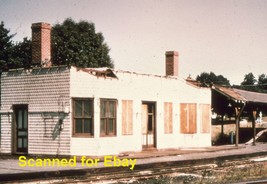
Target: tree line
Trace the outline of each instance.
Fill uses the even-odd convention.
[[[233,85],[231,86],[236,88],[250,91],[267,93],[267,75],[265,74],[260,74],[256,80],[256,78],[252,72],[249,73],[244,75],[244,78],[240,85]],[[214,84],[225,86],[229,86],[230,88],[230,82],[228,79],[221,75],[216,75],[216,74],[212,72],[208,73],[207,72],[203,72],[199,75],[197,75],[196,80],[197,81],[199,81],[202,86],[210,86]]]

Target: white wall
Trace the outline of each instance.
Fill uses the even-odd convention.
[[[206,134],[200,134],[200,111],[197,112],[197,124],[198,130],[196,134],[180,134],[180,103],[197,103],[197,105],[202,104],[211,104],[211,93],[209,89],[205,88],[199,88],[189,85],[183,80],[174,77],[170,78],[159,76],[148,75],[119,71],[114,72],[118,78],[109,78],[97,77],[89,73],[82,70],[78,70],[74,67],[72,67],[70,77],[70,97],[75,97],[94,98],[94,108],[95,112],[94,119],[94,124],[95,130],[93,138],[81,138],[71,137],[71,148],[70,153],[73,155],[97,155],[116,154],[127,151],[138,151],[142,150],[141,135],[141,107],[142,101],[152,101],[157,103],[157,115],[156,119],[157,125],[157,149],[171,148],[192,147],[197,147],[210,146],[211,144],[210,133]],[[100,98],[110,98],[118,100],[117,121],[117,135],[114,137],[100,137],[99,133],[100,123]],[[133,135],[121,136],[121,100],[133,100]],[[173,102],[173,134],[164,134],[164,102]]]

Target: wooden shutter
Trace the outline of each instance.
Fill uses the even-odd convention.
[[[148,125],[148,105],[146,104],[142,104],[142,134],[147,134],[148,130],[147,131]]]
[[[197,120],[197,113],[196,104],[191,104],[181,103],[180,106],[180,133],[190,134],[198,132],[197,131],[197,124],[196,126]]]
[[[165,102],[164,105],[164,132],[165,134],[172,133],[173,131],[173,112],[172,103],[168,102]]]
[[[197,105],[195,104],[188,104],[189,112],[189,132],[187,133],[196,133],[197,131]]]
[[[131,100],[122,100],[122,135],[132,135],[133,133],[133,101]]]
[[[187,123],[188,119],[187,110],[188,112],[187,108],[187,104],[182,104],[184,103],[180,104],[180,133],[187,133],[188,131]]]

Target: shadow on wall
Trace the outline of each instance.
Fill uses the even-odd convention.
[[[63,121],[64,118],[62,117],[60,117],[54,128],[52,132],[52,137],[54,141],[60,134],[64,127],[62,126],[64,126]]]

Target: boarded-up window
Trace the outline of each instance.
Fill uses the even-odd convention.
[[[197,131],[196,121],[197,119],[197,111],[196,104],[187,104],[184,103],[180,104],[180,132],[185,134],[189,134],[196,133]]]
[[[201,133],[210,133],[210,125],[211,127],[210,122],[210,104],[200,104],[201,116]]]
[[[122,135],[132,135],[133,133],[133,101],[131,100],[122,100]]]
[[[173,112],[172,103],[168,102],[165,102],[164,105],[164,132],[165,134],[172,133],[173,131]]]

